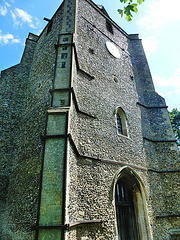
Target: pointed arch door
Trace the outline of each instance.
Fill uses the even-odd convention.
[[[114,190],[114,195],[116,215],[117,230],[118,240],[148,240],[152,239],[150,232],[150,227],[148,219],[147,211],[146,196],[144,184],[136,172],[132,169],[128,167],[123,167],[123,169],[116,175],[117,177],[115,181]]]
[[[121,179],[117,182],[116,186],[115,195],[116,213],[118,230],[118,239],[121,240],[139,240],[138,234],[138,230],[136,220],[134,205],[133,188],[131,185]]]

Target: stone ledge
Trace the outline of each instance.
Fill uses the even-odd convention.
[[[46,111],[50,114],[56,113],[60,113],[69,111],[70,107],[56,107],[58,108],[53,108]]]
[[[170,229],[169,232],[171,235],[180,235],[180,229]]]

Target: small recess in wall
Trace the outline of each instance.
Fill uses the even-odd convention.
[[[89,47],[89,51],[91,54],[95,54],[95,53],[94,49],[90,48]]]
[[[131,80],[134,80],[134,77],[132,75],[130,76]]]
[[[115,76],[113,76],[114,81],[117,82],[118,82],[118,78]]]

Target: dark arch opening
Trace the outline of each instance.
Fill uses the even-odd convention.
[[[106,27],[109,32],[113,34],[113,29],[112,24],[108,21],[106,19]]]
[[[118,239],[121,240],[139,240],[138,234],[138,230],[136,220],[134,204],[134,192],[133,185],[129,182],[127,182],[127,178],[123,177],[118,180],[116,184],[115,195],[116,215],[117,219],[118,233]]]
[[[119,171],[117,172],[114,179],[113,190],[113,194],[112,196],[114,200],[115,213],[116,219],[116,231],[117,229],[116,235],[118,240],[148,240],[152,239],[150,232],[150,227],[148,219],[147,209],[147,205],[146,200],[147,200],[147,196],[143,182],[135,171],[129,167],[124,167]],[[129,222],[123,226],[124,222]],[[123,217],[125,218],[123,221]]]
[[[128,136],[127,125],[125,112],[121,109],[123,108],[118,107],[116,110],[116,121],[117,129],[117,133],[120,134],[127,136]]]

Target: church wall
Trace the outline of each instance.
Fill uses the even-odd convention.
[[[114,194],[113,192],[115,176],[121,170],[123,166],[115,164],[110,163],[106,163],[92,159],[85,158],[81,157],[77,157],[71,148],[71,155],[72,166],[70,163],[70,175],[73,179],[73,181],[70,180],[69,193],[69,203],[68,212],[70,225],[73,223],[82,222],[82,224],[70,228],[69,239],[81,239],[81,237],[87,237],[87,239],[116,239],[117,232],[116,225],[116,219],[114,199]],[[146,189],[148,189],[147,176],[146,171],[135,169],[136,173],[140,176],[142,180],[145,184]],[[149,205],[149,210],[151,209]],[[85,222],[89,221],[89,223]]]
[[[169,229],[177,228],[178,220],[176,216],[178,205],[178,179],[177,150],[167,112],[164,99],[155,92],[150,72],[140,41],[136,35],[128,35],[99,10],[91,1],[79,0],[77,11],[72,59],[73,66],[71,87],[73,88],[69,113],[67,144],[67,164],[65,224],[69,223],[66,238],[71,240],[106,239],[116,239],[117,231],[113,189],[115,182],[115,177],[125,165],[135,171],[142,181],[146,195],[147,212],[149,223],[148,227],[154,239],[172,240],[176,238],[170,235]],[[20,64],[1,72],[1,83],[4,90],[3,95],[3,126],[5,130],[2,138],[3,168],[2,179],[4,183],[2,202],[3,213],[2,234],[3,240],[16,239],[35,239],[35,229],[40,201],[39,197],[41,182],[41,166],[43,159],[47,118],[47,110],[52,108],[52,99],[49,90],[63,88],[60,77],[54,72],[61,73],[61,69],[55,64],[60,62],[61,47],[53,46],[58,43],[58,35],[74,28],[74,22],[70,24],[63,3],[39,37],[30,34],[27,41],[27,45]],[[117,107],[123,108],[126,116],[128,137],[117,133],[116,113]],[[120,51],[120,59],[116,58],[109,53],[106,46],[106,41],[113,42]],[[113,26],[113,34],[106,28],[106,19]],[[56,134],[52,119],[49,133]],[[65,96],[57,91],[58,101]],[[52,21],[52,29],[46,33]],[[71,5],[71,1],[67,0],[68,9]],[[59,126],[61,119],[59,119],[56,126],[61,130]],[[56,83],[52,82],[56,76]],[[63,150],[56,149],[58,153]],[[46,200],[51,200],[48,195]]]
[[[35,239],[35,230],[33,227],[36,223],[39,197],[40,175],[43,151],[43,139],[46,122],[46,112],[51,104],[51,95],[49,91],[52,87],[54,74],[56,54],[55,45],[57,43],[58,35],[62,27],[61,22],[63,15],[62,6],[53,19],[53,23],[51,31],[47,34],[48,24],[39,38],[30,34],[27,40],[26,47],[20,64],[2,72],[1,79],[5,92],[3,98],[6,101],[4,105],[7,110],[3,112],[5,128],[3,139],[3,145],[7,152],[3,152],[3,158],[5,158],[4,166],[8,167],[3,176],[3,181],[8,182],[5,185],[5,195],[3,195],[3,200],[7,199],[2,205],[4,209],[2,228],[2,240],[19,239]]]
[[[1,225],[2,239],[11,239],[11,230],[14,231],[13,223],[16,219],[15,213],[18,207],[22,210],[22,206],[19,206],[19,202],[17,198],[18,193],[20,196],[22,189],[18,190],[16,186],[18,185],[18,178],[21,178],[21,174],[19,160],[20,154],[23,154],[22,133],[21,125],[20,123],[24,113],[25,109],[26,93],[30,69],[34,52],[36,46],[36,42],[31,40],[30,35],[26,41],[26,46],[24,52],[24,61],[22,60],[20,64],[14,66],[1,72],[1,132],[1,166],[3,170],[1,172],[3,188],[2,195],[1,214]],[[19,179],[19,184],[22,184],[22,180]],[[28,52],[28,55],[25,54]],[[15,170],[19,169],[19,171]]]
[[[94,223],[84,223],[70,228],[69,239],[97,239],[114,239],[117,234],[114,201],[112,191],[115,174],[124,166],[129,165],[138,172],[146,187],[147,197],[147,204],[149,204],[148,200],[149,192],[147,177],[145,156],[143,149],[143,144],[141,124],[141,114],[139,106],[135,103],[139,102],[133,75],[132,66],[128,50],[129,38],[122,32],[113,25],[114,34],[112,35],[106,28],[106,18],[85,1],[80,1],[78,6],[77,19],[77,26],[75,40],[75,46],[80,70],[74,73],[73,80],[73,86],[79,108],[84,113],[78,113],[72,101],[70,120],[70,133],[78,152],[75,151],[72,143],[70,141],[69,170],[70,174],[69,181],[69,202],[67,211],[70,224],[82,221],[94,221]],[[122,107],[127,116],[128,136],[118,135],[117,131],[115,115],[116,107]],[[119,48],[121,55],[120,59],[114,58],[108,51],[105,45],[106,41],[113,41]],[[152,211],[150,205],[148,211]],[[88,15],[83,13],[87,11]]]
[[[93,77],[92,78],[79,71],[74,78],[74,87],[78,103],[81,109],[96,118],[87,117],[80,114],[73,115],[73,120],[70,125],[73,130],[72,137],[79,152],[82,158],[73,157],[76,171],[75,175],[77,180],[87,182],[81,190],[81,183],[78,184],[78,188],[74,188],[74,184],[70,181],[71,196],[77,196],[76,203],[79,207],[73,212],[69,212],[73,222],[85,219],[100,219],[104,216],[108,223],[103,224],[98,227],[98,223],[95,223],[98,229],[98,233],[91,230],[82,232],[82,236],[86,236],[93,239],[112,239],[115,235],[115,227],[116,229],[115,217],[111,204],[106,207],[104,206],[109,200],[108,190],[113,181],[114,174],[122,166],[113,164],[110,161],[118,162],[118,164],[126,165],[130,164],[132,168],[139,172],[145,186],[147,197],[147,209],[149,218],[149,222],[152,227],[151,233],[155,239],[172,239],[168,229],[173,228],[177,228],[177,223],[176,218],[171,217],[171,220],[167,220],[166,231],[159,224],[160,220],[159,216],[166,216],[171,213],[171,215],[177,213],[177,197],[174,201],[166,195],[168,191],[170,196],[177,195],[177,188],[173,188],[165,183],[172,178],[178,183],[177,166],[177,149],[167,112],[164,99],[155,92],[150,72],[141,43],[137,43],[138,39],[134,40],[137,36],[128,36],[113,26],[114,34],[112,35],[106,28],[106,18],[85,1],[79,1],[76,43],[76,48],[78,61],[81,69]],[[122,107],[127,116],[128,132],[129,138],[118,135],[115,120],[115,108],[118,106]],[[112,41],[117,45],[121,53],[121,58],[117,60],[109,54],[105,46],[107,40]],[[95,207],[95,215],[88,208],[88,195]],[[106,194],[102,196],[103,201],[101,203],[101,194],[98,188],[105,189]],[[86,228],[83,224],[77,228],[77,233],[80,239],[80,229]],[[105,179],[97,183],[94,179],[99,179],[102,173]],[[144,139],[145,137],[149,139],[160,141],[156,143],[150,142]],[[163,175],[157,171],[171,171],[172,169],[173,173],[166,173]],[[149,171],[137,170],[137,166],[146,168]],[[102,163],[103,160],[109,160],[108,166]],[[94,225],[89,224],[87,228],[94,229]],[[107,214],[102,210],[111,209]],[[88,15],[83,14],[85,9],[88,13]],[[73,175],[73,170],[70,174],[70,180]],[[93,166],[91,171],[87,166]],[[73,228],[72,235],[76,232]],[[96,169],[98,173],[94,176]],[[174,208],[170,210],[171,206],[175,206]],[[147,106],[153,108],[144,108]]]
[[[119,59],[114,58],[107,50],[105,45],[106,41],[115,41],[117,44],[121,40],[121,44],[126,50],[128,46],[128,39],[121,32],[114,30],[114,34],[110,37],[110,33],[106,33],[102,34],[99,30],[103,27],[100,25],[104,24],[104,29],[106,23],[105,18],[99,14],[84,1],[82,5],[79,4],[80,8],[78,18],[79,20],[77,40],[77,55],[80,67],[95,78],[91,80],[79,73],[75,83],[77,96],[79,104],[84,111],[94,116],[94,121],[92,118],[86,119],[79,119],[79,126],[81,126],[81,134],[79,143],[79,149],[92,155],[92,148],[94,156],[104,157],[113,159],[122,158],[121,154],[119,150],[123,148],[123,161],[131,161],[131,163],[136,163],[144,161],[142,150],[142,140],[140,118],[140,111],[137,105],[138,97],[135,84],[131,78],[132,72],[132,66],[129,57],[129,52],[124,52],[118,44],[122,57]],[[129,138],[125,136],[118,136],[116,126],[115,113],[116,107],[120,107],[124,110],[127,117],[127,126]],[[84,20],[83,11],[88,6],[88,20],[91,24]],[[89,48],[94,49],[94,54],[89,53]],[[96,28],[92,31],[88,29],[93,27],[96,23]],[[82,147],[80,142],[87,142]],[[89,18],[94,16],[94,22]],[[114,79],[114,77],[118,78],[117,83]],[[98,25],[95,21],[98,17]],[[101,144],[101,151],[99,151],[99,147]],[[84,3],[88,5],[85,8]],[[89,128],[89,132],[85,130]],[[87,141],[89,138],[89,144]],[[84,133],[86,133],[86,138]]]

